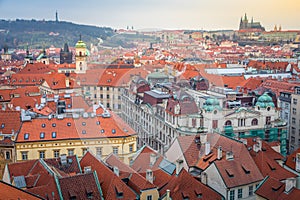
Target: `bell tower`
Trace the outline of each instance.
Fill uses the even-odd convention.
[[[87,50],[86,45],[81,39],[81,34],[79,40],[76,44],[75,46],[76,52],[75,56],[76,68],[76,73],[86,73],[87,67]]]

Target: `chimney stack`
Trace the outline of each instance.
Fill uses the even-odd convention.
[[[210,144],[211,143],[207,142],[205,144],[205,155],[208,155],[210,152]]]
[[[67,76],[65,80],[66,88],[69,88],[70,86],[70,81],[68,77]]]
[[[170,195],[170,190],[168,188],[166,191],[166,200],[171,200]]]
[[[217,158],[218,160],[222,159],[222,148],[220,145],[217,150]]]
[[[151,153],[150,156],[150,165],[153,166],[155,164],[156,160],[156,155],[153,153]]]
[[[296,161],[295,170],[298,172],[300,172],[300,153],[297,153],[296,156]]]
[[[119,168],[116,166],[114,166],[113,169],[114,174],[118,176],[119,178]]]
[[[153,173],[151,169],[147,169],[146,172],[146,180],[147,180],[151,183],[153,184]]]
[[[177,160],[176,161],[176,175],[178,175],[181,171],[183,167],[183,160],[179,159]]]
[[[292,188],[296,186],[296,182],[295,178],[287,178],[285,181],[285,192],[288,193],[290,192]]]
[[[207,134],[200,134],[200,140],[201,144],[205,144],[207,141]]]

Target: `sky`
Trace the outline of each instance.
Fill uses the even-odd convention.
[[[12,20],[19,19],[55,20],[55,12],[58,10],[59,20],[81,24],[94,25],[101,27],[110,27],[116,29],[125,28],[128,26],[138,30],[143,29],[153,29],[153,28],[174,30],[179,29],[202,30],[238,30],[240,19],[246,12],[249,20],[252,16],[255,22],[259,22],[268,30],[272,30],[275,25],[282,27],[282,30],[300,30],[300,0],[253,0],[249,1],[237,0],[81,0],[47,0],[0,0],[0,19]]]

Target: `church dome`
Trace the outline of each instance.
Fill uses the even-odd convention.
[[[273,102],[272,97],[271,97],[266,93],[265,93],[259,97],[257,101],[256,106],[259,106],[260,108],[275,107],[274,103]]]
[[[86,44],[81,40],[80,40],[76,43],[75,47],[78,48],[86,48]]]
[[[206,99],[206,100],[203,106],[203,108],[204,110],[210,112],[216,109],[218,110],[222,110],[221,109],[219,102],[216,98],[210,98]]]

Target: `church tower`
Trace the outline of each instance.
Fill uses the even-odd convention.
[[[86,73],[87,67],[87,50],[86,45],[81,39],[81,34],[80,36],[80,40],[76,43],[75,47],[76,51],[75,57],[76,67],[76,73]]]

